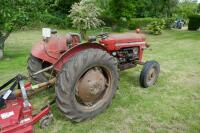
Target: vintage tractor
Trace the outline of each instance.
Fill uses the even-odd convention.
[[[112,99],[115,94],[118,85],[119,75],[119,71],[125,70],[130,68],[134,68],[138,65],[144,65],[139,81],[142,87],[146,88],[153,85],[157,80],[160,70],[159,64],[155,61],[142,62],[143,50],[148,47],[143,34],[133,32],[118,34],[111,34],[103,33],[96,36],[90,36],[86,42],[81,42],[81,38],[79,34],[75,33],[70,33],[63,36],[58,36],[56,31],[47,28],[43,28],[43,40],[36,44],[32,49],[31,54],[28,60],[28,70],[32,80],[37,83],[46,82],[56,77],[55,89],[57,106],[66,117],[73,121],[79,122],[85,120],[90,119],[102,112],[111,104]]]

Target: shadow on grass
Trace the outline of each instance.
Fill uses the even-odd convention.
[[[4,55],[4,59],[14,59],[23,57],[27,57],[29,54],[28,55],[27,51],[16,51],[18,52],[14,51],[5,51]]]
[[[133,87],[137,87],[140,86],[139,81],[139,75],[135,72],[129,70],[125,70],[125,71],[120,72],[120,83],[121,83],[133,86]]]

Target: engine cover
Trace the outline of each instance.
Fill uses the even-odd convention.
[[[125,48],[137,46],[145,47],[145,43],[146,44],[144,35],[142,34],[133,33],[129,32],[130,33],[114,34],[110,34],[108,38],[100,41],[100,43],[107,47],[108,50],[110,51],[114,51],[119,50],[123,48]]]

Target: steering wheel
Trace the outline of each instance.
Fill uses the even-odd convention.
[[[104,32],[106,33],[101,33],[96,36],[98,38],[105,39],[109,37],[108,33]]]
[[[96,38],[101,38],[103,40],[108,38],[109,37],[108,33],[101,33],[95,36],[88,36],[88,41],[90,42],[94,42],[98,39]]]

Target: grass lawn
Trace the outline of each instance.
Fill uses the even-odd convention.
[[[64,118],[62,114],[57,109],[56,104],[52,108],[55,120],[52,125],[45,129],[40,129],[37,123],[35,127],[37,133],[107,133],[152,133],[156,132],[161,133],[199,133],[200,131],[200,32],[193,32],[172,30],[174,31],[165,31],[161,36],[154,36],[148,35],[147,39],[150,45],[151,43],[151,48],[145,51],[144,60],[157,60],[161,66],[161,71],[160,76],[156,85],[148,89],[144,89],[140,87],[138,81],[140,72],[142,67],[140,65],[136,68],[125,71],[120,74],[120,81],[118,90],[111,106],[103,113],[91,120],[80,123],[73,123]],[[39,30],[35,31],[17,32],[12,34],[6,42],[5,57],[0,63],[0,83],[3,83],[18,73],[27,74],[26,67],[27,61],[32,45],[36,42],[41,39],[41,34]],[[32,100],[34,107],[36,111],[54,95],[54,87],[51,90],[45,91],[33,97]],[[64,34],[68,31],[59,31]]]

